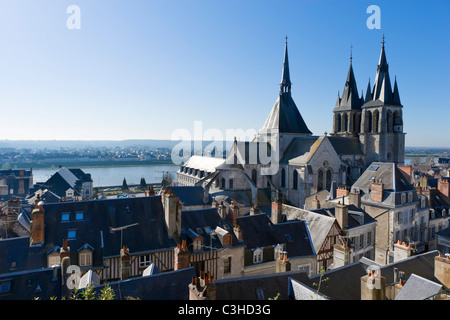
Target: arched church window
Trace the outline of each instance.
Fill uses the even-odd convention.
[[[377,110],[375,110],[373,114],[373,126],[372,124],[373,131],[371,132],[375,133],[378,133],[379,131],[379,111]]]
[[[386,120],[387,128],[387,132],[393,132],[393,124],[392,113],[389,109],[386,114]]]
[[[331,169],[328,169],[326,173],[326,189],[329,190],[330,190],[331,186],[332,174]]]
[[[342,117],[342,121],[343,125],[342,125],[344,133],[345,132],[349,131],[348,130],[348,118],[346,113],[344,113]]]
[[[367,132],[372,132],[372,124],[373,126],[372,120],[373,122],[372,117],[372,113],[373,112],[369,111],[367,113],[367,128],[368,126]]]
[[[337,132],[341,132],[342,130],[341,115],[339,114],[337,114]]]
[[[317,190],[319,191],[323,190],[323,182],[324,174],[322,169],[319,169],[318,171],[318,175]]]
[[[296,190],[298,189],[298,174],[297,170],[294,170],[293,175],[293,189]]]

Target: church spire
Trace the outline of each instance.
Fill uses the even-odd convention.
[[[362,105],[361,102],[358,91],[355,77],[352,64],[352,48],[351,46],[350,59],[350,63],[345,84],[341,100],[338,107],[337,103],[334,110],[337,111],[360,110]]]
[[[373,100],[379,100],[385,103],[389,103],[392,102],[392,89],[390,81],[389,70],[389,66],[387,62],[385,51],[385,45],[384,34],[383,36],[382,43],[382,47],[380,55],[379,62],[377,68],[377,73],[375,78],[373,96]]]
[[[282,77],[280,85],[280,94],[285,92],[290,93],[291,91],[291,85],[289,69],[288,53],[287,44],[287,34],[285,38],[286,39],[283,66]]]

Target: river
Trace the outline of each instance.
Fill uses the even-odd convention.
[[[91,174],[93,182],[93,186],[96,187],[115,186],[122,185],[124,177],[126,180],[128,185],[139,184],[142,177],[145,178],[146,183],[161,183],[163,174],[163,172],[169,172],[174,180],[176,180],[176,172],[180,167],[173,165],[153,165],[151,166],[132,166],[128,167],[124,166],[112,167],[103,167],[81,168],[85,173]],[[33,169],[33,182],[44,182],[54,174],[59,169]]]

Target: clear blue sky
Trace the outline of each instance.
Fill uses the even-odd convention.
[[[0,139],[42,139],[116,140],[131,139],[169,139],[174,129],[183,128],[193,132],[194,121],[203,121],[203,129],[216,128],[225,133],[226,129],[260,129],[277,98],[281,74],[285,35],[288,39],[293,98],[311,131],[318,136],[332,130],[332,113],[338,90],[342,92],[348,69],[350,46],[353,45],[353,64],[359,91],[366,90],[368,79],[374,79],[381,46],[382,33],[386,38],[386,52],[392,80],[396,74],[402,103],[407,146],[435,146],[450,147],[449,126],[450,106],[449,29],[450,1],[350,0],[341,1],[195,0],[2,0],[0,6],[0,103],[1,111]],[[66,8],[77,4],[81,11],[81,30],[68,30]],[[381,29],[368,29],[365,22],[369,17],[367,7],[373,4],[381,8]]]

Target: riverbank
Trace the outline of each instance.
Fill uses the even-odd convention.
[[[103,161],[68,161],[46,162],[38,162],[16,163],[3,163],[2,166],[3,169],[31,169],[29,168],[38,169],[46,169],[51,170],[58,169],[60,165],[64,167],[71,168],[97,168],[120,167],[130,167],[153,166],[177,166],[170,160],[145,160],[141,161],[133,160],[116,161],[112,160],[107,160]]]

